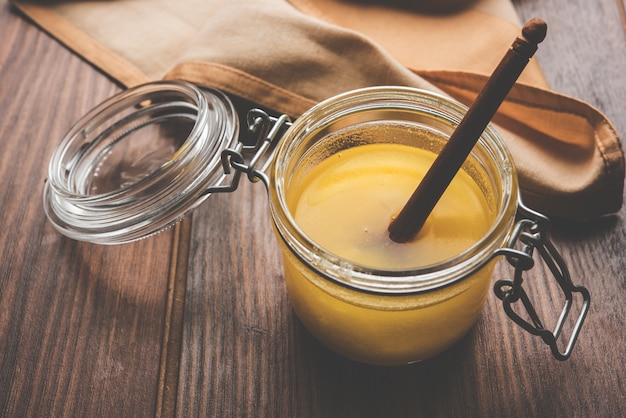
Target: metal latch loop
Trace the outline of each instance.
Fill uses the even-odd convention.
[[[496,251],[495,255],[502,255],[514,269],[513,279],[502,279],[497,281],[494,286],[494,293],[502,301],[504,310],[513,321],[532,334],[541,337],[544,342],[549,345],[554,356],[559,360],[566,360],[571,354],[575,343],[589,309],[590,301],[590,293],[585,287],[574,285],[571,279],[569,271],[563,259],[550,240],[548,234],[550,223],[549,219],[542,215],[529,209],[519,202],[517,215],[518,221],[513,230],[506,246]],[[555,326],[553,330],[546,329],[530,298],[523,286],[524,273],[535,266],[533,255],[536,249],[541,260],[549,270],[561,289],[565,302]],[[563,350],[560,351],[558,342],[568,318],[573,312],[574,294],[579,294],[582,299],[582,305]],[[528,318],[525,319],[515,311],[513,307],[519,301]]]
[[[284,114],[278,117],[271,116],[261,109],[253,109],[248,112],[247,117],[248,132],[254,136],[256,141],[251,145],[247,145],[240,140],[234,148],[227,148],[221,152],[221,162],[225,175],[233,175],[229,184],[210,188],[204,193],[230,192],[235,191],[238,187],[242,172],[246,174],[249,181],[254,183],[260,181],[269,189],[269,178],[265,172],[271,163],[277,140],[291,124],[290,117]],[[247,163],[244,156],[252,154]]]

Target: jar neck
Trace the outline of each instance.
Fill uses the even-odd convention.
[[[338,150],[357,145],[344,143],[324,147],[325,152],[315,152],[316,148],[339,130],[369,124],[401,123],[433,129],[448,137],[465,114],[465,107],[442,96],[417,89],[390,87],[379,87],[359,90],[335,97],[319,104],[297,120],[281,140],[271,169],[270,208],[275,225],[286,247],[298,258],[325,278],[362,291],[386,294],[406,294],[433,290],[461,280],[480,268],[490,260],[497,249],[505,242],[514,222],[517,199],[517,179],[511,156],[497,133],[490,127],[483,133],[470,158],[473,169],[482,171],[486,180],[480,185],[490,197],[494,212],[493,223],[483,237],[465,251],[438,263],[414,268],[390,269],[375,268],[350,261],[326,250],[304,233],[295,220],[287,200],[288,189],[305,164],[313,165]]]

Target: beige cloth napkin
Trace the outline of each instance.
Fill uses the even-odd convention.
[[[323,99],[344,91],[372,85],[405,85],[441,91],[466,104],[471,103],[493,69],[519,32],[520,24],[509,0],[473,0],[468,7],[450,14],[427,14],[416,9],[417,1],[391,5],[385,1],[313,0],[178,0],[53,1],[35,2],[11,0],[21,10],[62,42],[126,86],[159,79],[183,79],[222,90],[295,117]],[[550,215],[572,218],[586,218],[614,212],[621,208],[624,183],[624,155],[619,137],[606,117],[586,103],[549,90],[537,62],[532,61],[493,120],[515,158],[525,204]]]

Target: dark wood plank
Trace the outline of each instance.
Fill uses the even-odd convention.
[[[608,116],[622,136],[626,131],[626,119],[620,105],[626,95],[626,78],[622,70],[626,59],[624,52],[626,25],[623,16],[624,5],[623,0],[603,0],[590,2],[582,0],[563,1],[515,0],[513,2],[521,19],[526,20],[535,16],[544,18],[549,24],[548,35],[536,56],[551,87],[556,91],[576,97],[595,106]]]
[[[620,17],[622,25],[623,30],[624,28],[624,32],[626,35],[626,2],[623,0],[616,0],[618,10],[619,10]]]
[[[0,416],[153,416],[155,410],[170,266],[170,255],[174,231],[135,244],[113,247],[98,246],[72,241],[59,235],[46,220],[42,206],[42,191],[51,152],[73,122],[93,106],[121,88],[12,10],[4,1],[0,10],[0,105],[2,112],[0,119],[0,211],[4,219],[0,242]]]

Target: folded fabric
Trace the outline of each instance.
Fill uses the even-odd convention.
[[[259,0],[255,1],[185,0],[174,2],[158,0],[74,1],[34,2],[11,0],[16,6],[59,40],[126,86],[161,79],[181,79],[216,88],[274,110],[296,117],[321,100],[348,90],[375,85],[405,85],[442,92],[468,105],[472,102],[515,37],[519,35],[520,26],[510,0],[465,0],[466,6],[448,14],[424,12],[417,2],[361,2],[345,0]],[[618,134],[604,115],[586,103],[550,90],[537,63],[532,60],[494,119],[494,123],[513,154],[519,174],[523,198],[527,205],[552,216],[572,218],[586,218],[616,212],[621,208],[624,183],[624,155]]]

